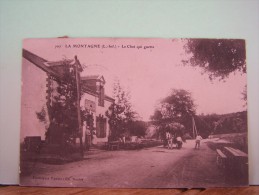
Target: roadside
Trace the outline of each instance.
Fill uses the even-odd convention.
[[[96,149],[88,151],[82,161],[73,162],[62,165],[53,165],[35,162],[31,167],[33,170],[30,175],[22,177],[22,184],[27,185],[33,185],[40,186],[44,185],[55,186],[88,187],[111,188],[160,188],[209,187],[230,186],[232,185],[226,182],[224,172],[217,167],[216,162],[216,153],[212,150],[203,142],[200,150],[194,150],[194,140],[188,140],[180,150],[176,149],[169,150],[161,146],[136,150],[124,151],[126,150],[104,151]]]

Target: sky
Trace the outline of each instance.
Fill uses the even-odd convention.
[[[246,74],[241,75],[240,73],[231,74],[225,81],[213,80],[209,79],[207,74],[201,74],[201,69],[183,65],[181,60],[187,57],[183,48],[183,42],[179,39],[166,39],[138,38],[140,39],[130,38],[126,39],[120,38],[102,38],[68,39],[63,38],[59,39],[25,39],[23,47],[33,53],[49,61],[56,61],[65,58],[71,59],[76,55],[85,68],[81,75],[103,75],[106,81],[105,89],[105,93],[112,97],[112,87],[115,79],[119,80],[124,89],[130,91],[131,97],[131,102],[134,108],[143,120],[148,120],[153,113],[156,106],[161,99],[169,95],[171,89],[183,89],[187,90],[191,93],[197,108],[197,114],[209,114],[213,113],[222,114],[246,110],[241,94],[246,84]]]

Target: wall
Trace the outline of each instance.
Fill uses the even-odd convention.
[[[42,70],[30,62],[23,58],[22,63],[22,89],[21,112],[21,127],[20,142],[22,142],[26,136],[41,136],[41,139],[45,139],[45,128],[49,124],[45,124],[39,121],[37,117],[36,112],[40,112],[44,108],[47,112],[46,103],[46,89],[47,91],[46,84],[47,74]]]
[[[96,106],[96,111],[97,112],[93,113],[94,119],[94,127],[96,127],[96,117],[100,115],[103,115],[104,118],[107,118],[106,123],[106,137],[104,138],[99,138],[98,137],[97,142],[106,142],[108,141],[108,137],[110,129],[109,126],[108,122],[108,118],[106,117],[105,113],[108,109],[109,107],[112,103],[106,100],[105,99],[104,106],[105,107],[98,106],[98,97],[86,93],[85,92],[81,98],[80,105],[82,107],[86,106],[85,105],[85,101],[86,99],[89,100],[94,101]],[[85,132],[83,132],[83,139],[84,141]],[[85,128],[86,127],[82,128],[85,129]]]

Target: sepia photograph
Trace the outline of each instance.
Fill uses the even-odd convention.
[[[20,149],[20,186],[118,188],[199,188],[248,186],[248,153],[246,43],[242,39],[140,38],[43,38],[41,39],[25,39],[23,43],[22,56],[22,83]]]

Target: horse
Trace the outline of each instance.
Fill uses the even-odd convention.
[[[173,137],[171,133],[170,132],[166,132],[166,137],[168,148],[168,149],[172,149],[173,147]]]

